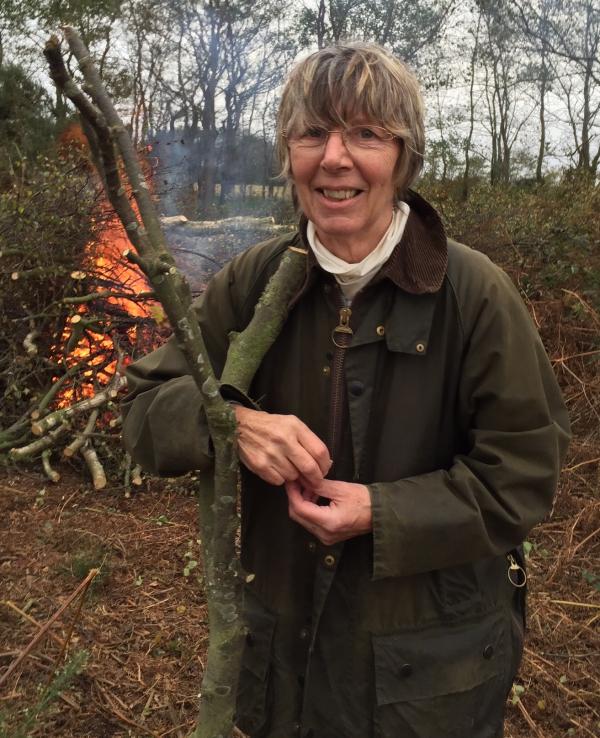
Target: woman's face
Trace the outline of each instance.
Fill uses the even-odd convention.
[[[385,141],[383,146],[377,149],[360,149],[353,146],[349,150],[343,140],[341,131],[330,132],[326,144],[316,148],[303,148],[290,144],[291,173],[301,208],[307,217],[315,224],[317,233],[322,243],[338,257],[350,262],[360,261],[374,249],[390,224],[395,197],[394,172],[400,149],[397,139]],[[351,126],[369,124],[361,118],[350,121]]]

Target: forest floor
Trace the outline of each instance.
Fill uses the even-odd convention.
[[[197,561],[196,505],[189,481],[149,481],[128,500],[118,488],[94,492],[75,472],[56,485],[49,484],[42,475],[21,473],[0,476],[0,664],[4,669],[18,656],[39,629],[57,610],[93,566],[101,568],[78,613],[76,603],[68,609],[0,691],[0,711],[5,717],[4,736],[15,738],[26,706],[33,704],[55,668],[73,623],[68,653],[84,649],[89,654],[86,666],[25,735],[67,738],[145,736],[184,738],[193,725],[207,640],[206,613]],[[507,738],[600,736],[600,597],[597,565],[600,548],[600,501],[593,493],[598,483],[588,473],[594,464],[568,465],[551,519],[532,533],[528,562],[530,591],[527,641],[523,665],[507,707]]]

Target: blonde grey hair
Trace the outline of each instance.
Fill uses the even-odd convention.
[[[277,150],[283,176],[291,178],[290,157],[285,135],[299,131],[308,125],[318,125],[330,129],[346,126],[354,118],[364,115],[371,123],[383,126],[399,139],[402,147],[394,175],[397,196],[402,197],[408,187],[416,180],[423,164],[424,140],[423,102],[419,84],[414,75],[405,64],[376,43],[350,42],[325,48],[310,55],[295,66],[286,83],[279,108],[277,126]]]

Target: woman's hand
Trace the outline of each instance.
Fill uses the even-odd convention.
[[[245,466],[267,482],[274,485],[281,485],[302,477],[311,485],[318,486],[330,469],[332,462],[326,445],[301,421],[294,415],[280,415],[259,411],[236,405],[234,409],[238,425],[238,449],[240,459]]]
[[[304,479],[286,482],[286,490],[288,497],[288,507],[290,518],[297,522],[318,538],[324,545],[331,545],[370,532],[372,528],[372,513],[369,489],[364,485],[333,480],[322,480],[319,485],[313,486]],[[326,498],[330,500],[329,506],[318,505],[319,498]]]

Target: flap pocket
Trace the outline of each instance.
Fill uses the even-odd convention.
[[[374,655],[377,702],[379,706],[468,691],[503,672],[506,655],[504,651],[504,619],[501,612],[494,612],[476,620],[440,625],[393,634],[372,637]]]

